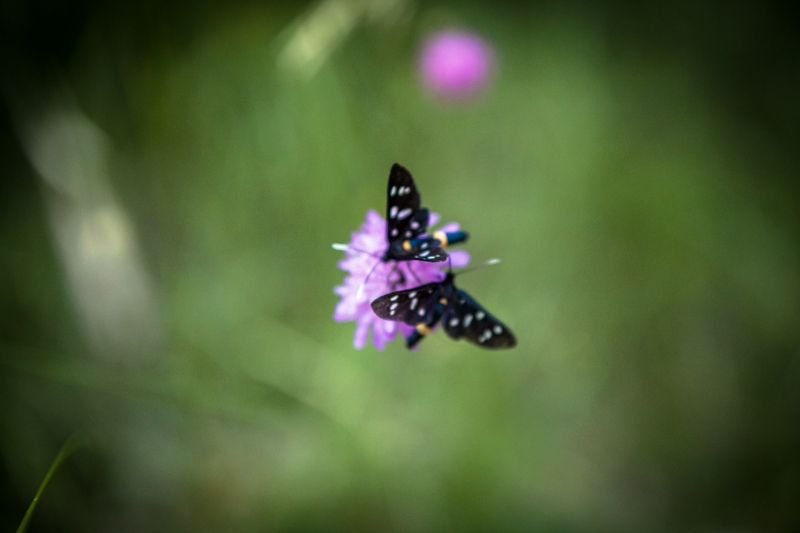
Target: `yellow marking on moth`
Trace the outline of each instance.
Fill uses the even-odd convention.
[[[425,324],[423,323],[419,323],[416,327],[417,332],[418,332],[423,335],[427,335],[430,334],[432,330]]]
[[[448,241],[447,234],[444,232],[440,230],[441,231],[436,231],[433,235],[433,237],[439,241],[440,241],[441,245],[441,247],[445,247],[448,245]]]
[[[446,298],[442,297],[443,298],[440,298],[439,302],[444,305],[447,305],[448,301]]]
[[[405,251],[410,251],[411,249],[411,245],[409,240],[405,240],[404,242],[403,240],[402,246]]]

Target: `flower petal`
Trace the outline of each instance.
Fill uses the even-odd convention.
[[[373,344],[377,350],[382,351],[385,349],[385,345],[387,341],[391,340],[391,336],[386,335],[384,329],[377,322],[373,324],[373,330],[372,334]]]
[[[368,341],[371,329],[373,346],[380,350],[400,332],[406,337],[413,332],[414,328],[401,323],[383,320],[374,315],[369,302],[387,293],[443,280],[447,263],[434,263],[419,261],[383,262],[378,259],[387,250],[386,222],[377,211],[369,210],[360,229],[353,234],[344,258],[337,263],[347,274],[342,284],[335,287],[333,292],[341,297],[334,310],[333,317],[336,321],[357,321],[352,344],[358,349],[362,349]],[[468,264],[469,256],[465,251],[451,251],[451,264],[456,267]],[[429,213],[430,226],[439,222],[439,214]],[[449,223],[444,229],[448,231],[458,231],[459,227],[457,223]]]
[[[355,320],[357,317],[354,309],[350,308],[347,304],[347,300],[344,299],[337,304],[334,312],[333,317],[335,321],[340,322]]]
[[[412,334],[415,329],[414,326],[411,326],[404,323],[399,323],[398,325],[402,336],[405,338]]]
[[[470,257],[469,253],[463,250],[454,250],[449,252],[451,264],[453,268],[458,268],[463,267],[468,265],[470,261]]]
[[[460,230],[460,225],[454,222],[450,222],[439,228],[439,231],[442,231],[446,233],[455,232]]]
[[[366,319],[363,317],[358,320],[354,336],[354,347],[360,350],[365,346],[369,330],[370,320]]]

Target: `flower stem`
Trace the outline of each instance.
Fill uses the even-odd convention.
[[[89,438],[84,432],[76,432],[64,443],[51,465],[31,503],[28,508],[26,513],[17,529],[17,533],[23,533],[26,529],[32,515],[44,490],[63,461],[66,459],[77,449],[85,446],[89,447]]]

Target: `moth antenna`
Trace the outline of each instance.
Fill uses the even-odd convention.
[[[367,282],[369,278],[374,271],[377,266],[382,262],[378,261],[372,268],[369,272],[365,279],[359,287],[359,288],[356,295],[356,300],[360,300]]]
[[[412,261],[408,261],[408,269],[409,271],[415,279],[417,283],[421,285],[422,283],[418,276],[416,274],[411,267],[411,265]]]
[[[347,244],[333,243],[332,248],[339,251],[353,251],[366,254],[367,255],[378,258],[379,256],[377,254],[351,246]]]
[[[493,258],[479,264],[458,272],[459,275],[476,270],[483,267],[497,264],[501,262],[501,260],[497,258]]]

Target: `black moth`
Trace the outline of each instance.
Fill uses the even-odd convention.
[[[402,166],[396,163],[391,167],[387,190],[387,238],[389,246],[381,258],[384,263],[391,260],[398,261],[417,260],[421,261],[438,262],[444,261],[449,256],[443,248],[449,244],[465,241],[468,237],[467,233],[462,231],[447,233],[439,231],[430,236],[424,236],[429,219],[429,212],[427,208],[420,207],[421,199],[410,172]]]
[[[516,346],[516,339],[512,332],[464,291],[457,289],[453,282],[454,274],[450,271],[443,281],[423,285],[412,289],[393,292],[380,297],[372,302],[371,306],[376,315],[383,319],[403,322],[417,328],[406,340],[408,348],[414,347],[439,322],[450,337],[457,340],[463,337],[473,343],[486,348],[510,348]]]

